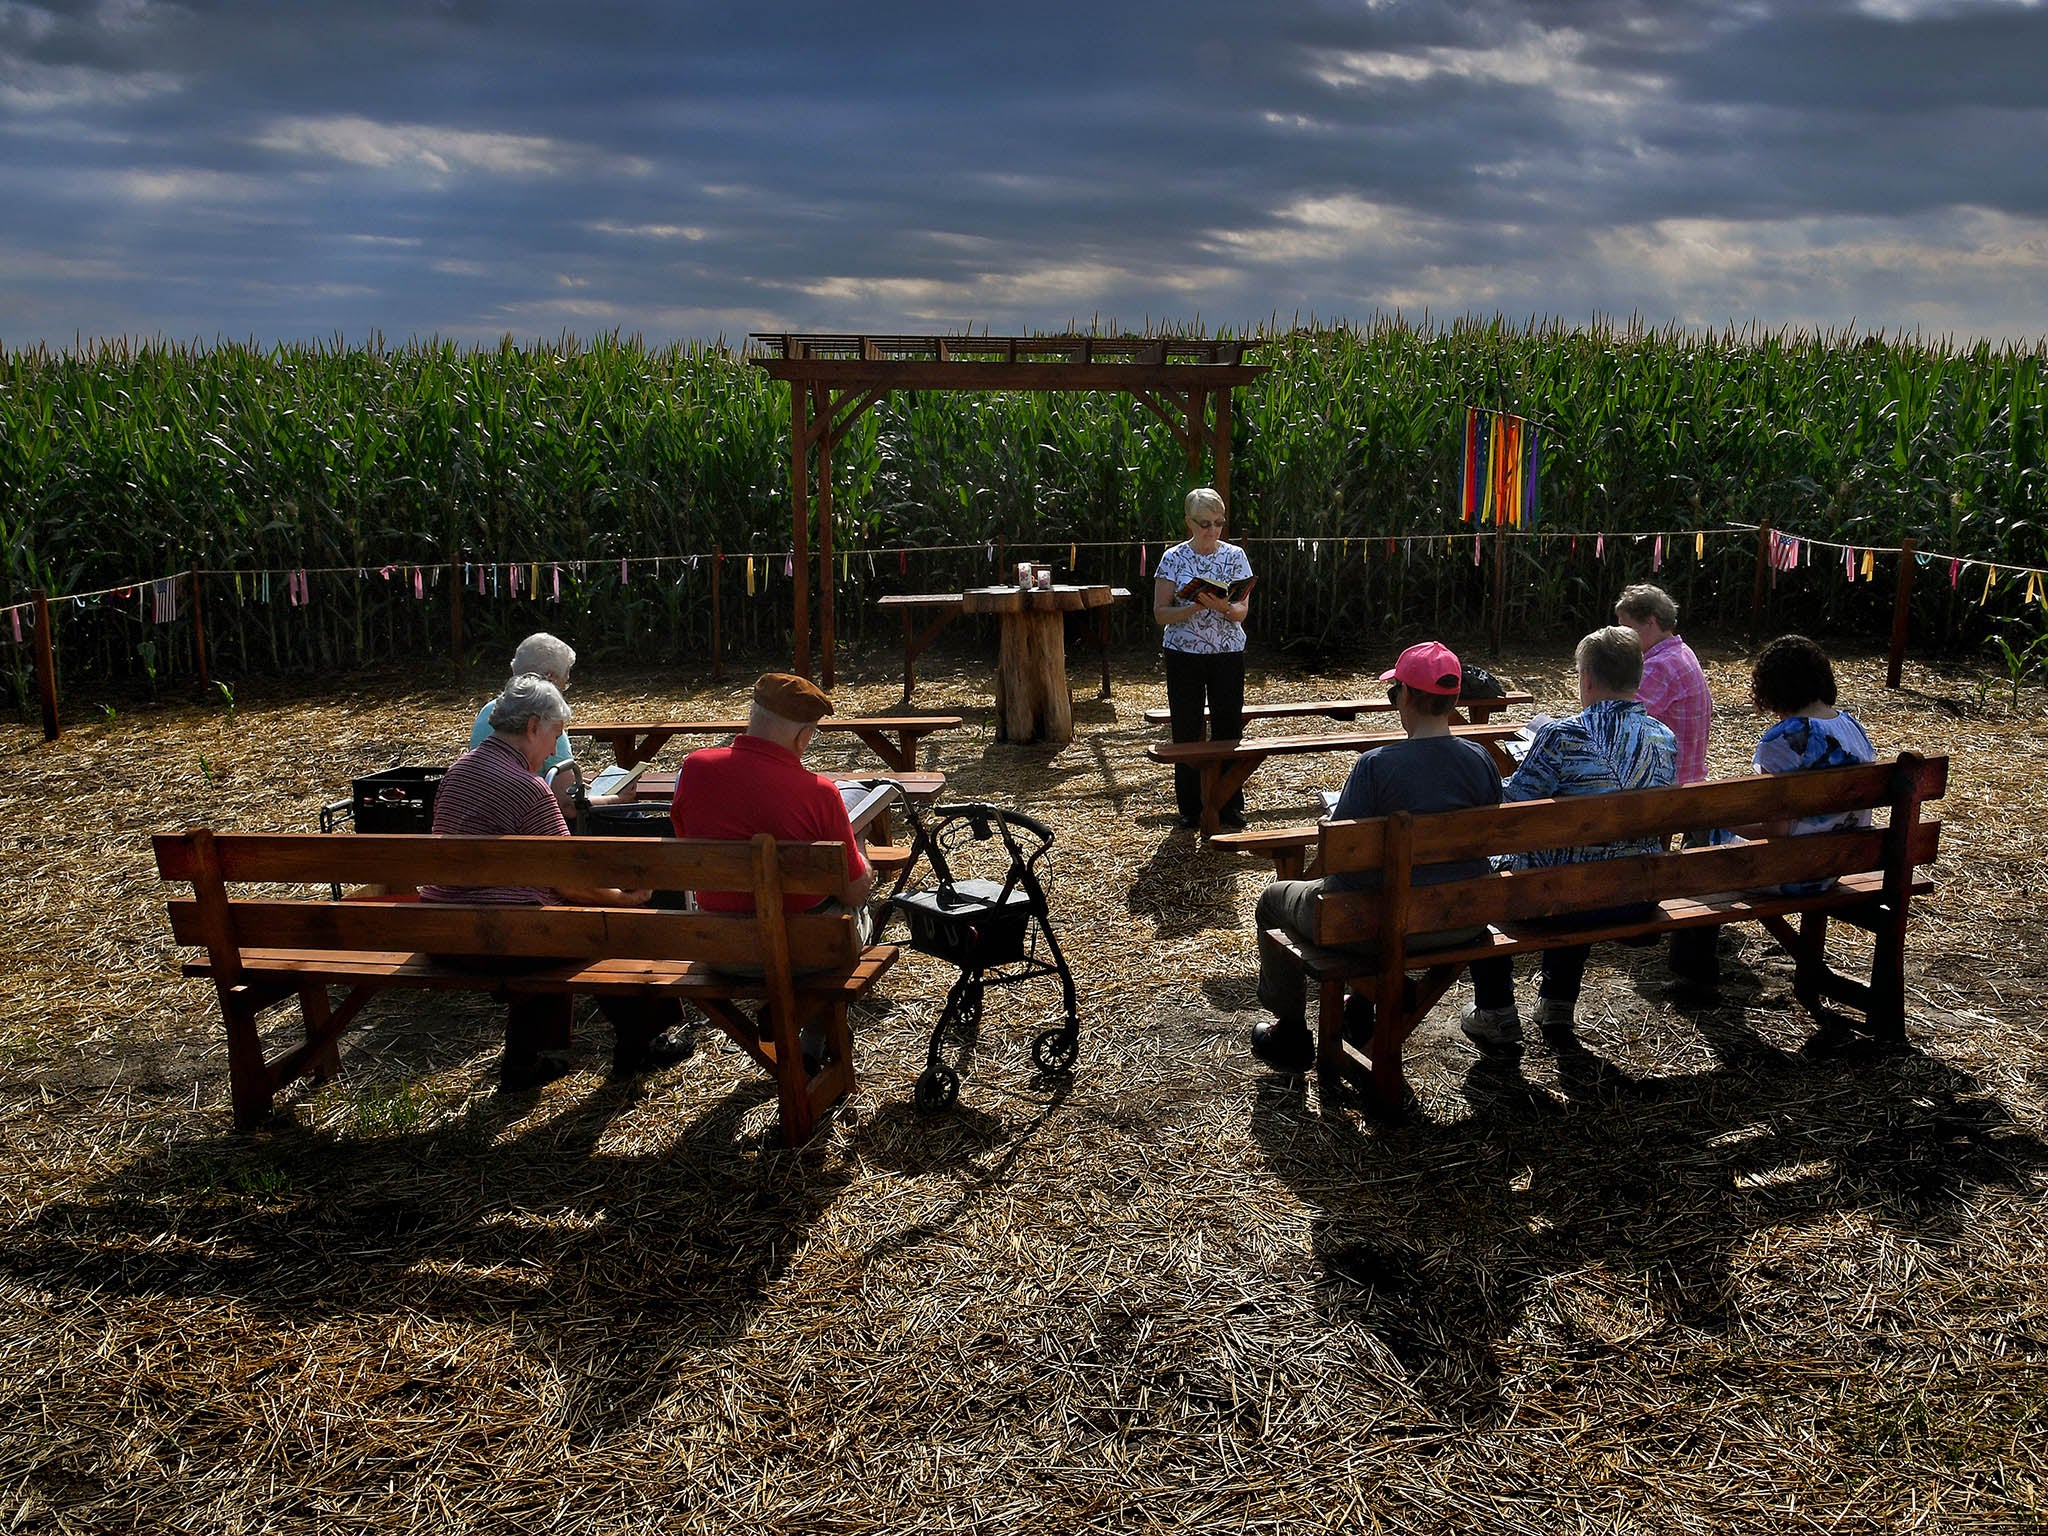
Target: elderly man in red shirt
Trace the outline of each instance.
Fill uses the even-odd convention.
[[[671,806],[671,819],[680,837],[743,840],[765,831],[781,841],[838,842],[845,844],[849,898],[864,943],[873,931],[865,904],[874,882],[836,781],[805,769],[801,759],[832,707],[831,698],[809,681],[793,674],[769,673],[758,678],[751,700],[747,729],[728,746],[695,750],[682,761]],[[751,892],[698,891],[694,897],[699,908],[709,911],[753,911]],[[843,911],[836,900],[791,894],[784,897],[786,911]],[[822,1034],[813,1027],[803,1031],[806,1061],[815,1067],[822,1047]]]
[[[1635,632],[1643,650],[1643,676],[1636,695],[1650,716],[1670,728],[1677,742],[1675,784],[1704,782],[1713,703],[1702,666],[1689,645],[1677,635],[1678,609],[1675,601],[1663,588],[1640,582],[1624,589],[1615,606],[1616,623]],[[1672,973],[1681,983],[1710,994],[1718,985],[1718,927],[1676,931],[1671,936],[1669,956]]]

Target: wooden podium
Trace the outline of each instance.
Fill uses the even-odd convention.
[[[963,612],[997,614],[1001,623],[995,695],[999,742],[1017,744],[1038,742],[1069,743],[1074,735],[1071,700],[1065,672],[1064,617],[1067,612],[1104,607],[1112,601],[1112,586],[1098,585],[1025,588],[1012,585],[970,589],[963,593]]]

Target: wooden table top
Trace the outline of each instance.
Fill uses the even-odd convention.
[[[1076,585],[1056,585],[1050,588],[1024,588],[1008,585],[968,589],[962,595],[964,611],[971,613],[1063,612],[1108,606],[1117,590],[1106,584]]]
[[[885,778],[898,784],[905,798],[922,804],[934,801],[945,790],[946,776],[943,772],[921,771],[872,774],[845,773],[829,776],[841,782],[857,782]],[[635,800],[640,801],[667,801],[673,798],[678,772],[673,770],[647,772],[641,775],[635,786]]]

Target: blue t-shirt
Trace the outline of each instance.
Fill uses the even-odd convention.
[[[573,754],[565,731],[559,736],[555,749],[544,763],[538,775],[544,779],[557,768],[571,760]],[[469,743],[472,749],[494,734],[488,718],[497,700],[493,699],[485,703],[475,720]]]
[[[1353,767],[1331,817],[1340,820],[1384,816],[1400,811],[1422,814],[1499,804],[1503,797],[1503,784],[1487,752],[1475,743],[1453,736],[1428,736],[1391,743],[1362,755]],[[1489,862],[1482,858],[1417,866],[1411,873],[1412,884],[1426,885],[1476,877],[1489,871]],[[1378,870],[1330,875],[1324,886],[1330,890],[1372,890],[1382,884]]]

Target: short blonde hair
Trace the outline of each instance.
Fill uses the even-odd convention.
[[[1184,501],[1184,516],[1191,522],[1199,513],[1227,519],[1227,512],[1224,501],[1220,494],[1211,487],[1200,487],[1189,492]]]
[[[1617,625],[1594,630],[1580,641],[1575,652],[1575,665],[1579,672],[1607,690],[1616,693],[1632,693],[1640,686],[1643,670],[1643,654],[1639,638],[1633,630]]]

